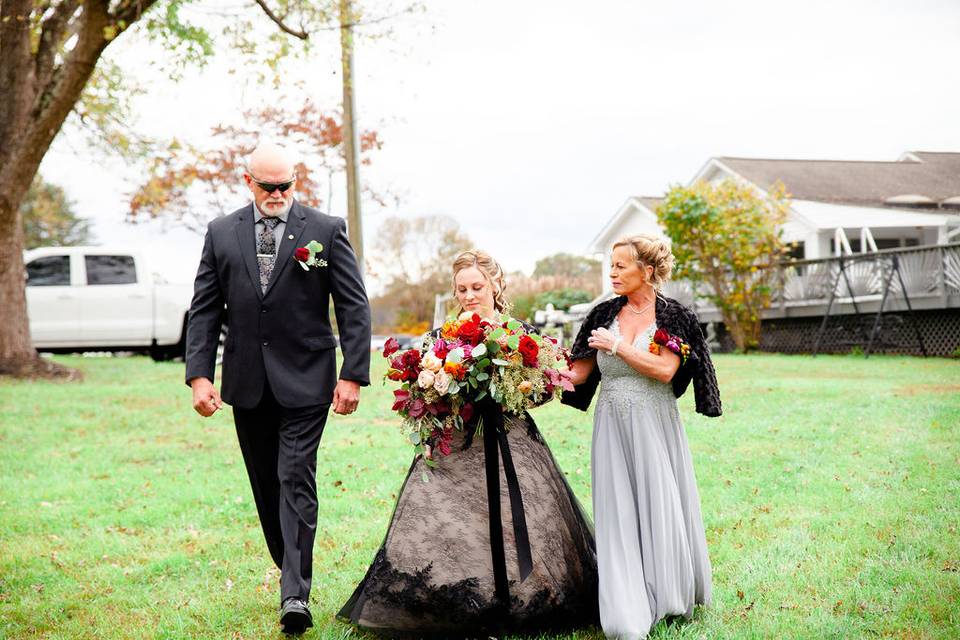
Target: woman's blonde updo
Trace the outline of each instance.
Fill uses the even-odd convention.
[[[475,267],[483,274],[493,289],[495,312],[508,313],[509,305],[504,296],[506,285],[502,269],[497,261],[484,251],[477,249],[473,249],[460,253],[454,261],[452,266],[454,295],[456,291],[456,275],[461,271],[468,268]]]
[[[669,242],[664,238],[646,234],[640,234],[621,239],[613,245],[612,251],[622,246],[629,247],[638,266],[643,270],[647,266],[653,267],[653,274],[649,283],[659,292],[671,275],[674,264],[674,259]]]

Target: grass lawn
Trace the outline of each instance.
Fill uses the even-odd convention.
[[[686,624],[656,628],[653,638],[958,638],[960,628],[960,362],[937,359],[755,355],[716,357],[726,416],[711,421],[694,413],[691,393],[680,401],[697,472],[714,575],[714,604]],[[263,541],[228,410],[205,421],[193,413],[181,363],[155,364],[146,358],[57,358],[85,372],[84,383],[0,383],[0,638],[276,638],[277,577]],[[334,619],[378,547],[411,455],[389,410],[390,389],[376,382],[362,397],[361,409],[349,419],[331,415],[319,454],[320,519],[316,543],[313,609],[317,626],[306,638],[364,636]],[[551,403],[534,414],[579,497],[590,506],[589,451],[593,416]],[[599,630],[587,628],[576,637],[603,638]],[[374,358],[377,376],[382,373],[382,359]]]

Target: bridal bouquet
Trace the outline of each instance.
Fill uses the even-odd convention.
[[[477,402],[489,398],[501,405],[504,412],[517,415],[565,390],[573,391],[568,372],[559,370],[569,364],[569,355],[554,339],[528,331],[522,323],[503,314],[493,321],[482,320],[478,314],[465,313],[443,324],[439,337],[429,336],[421,349],[400,350],[394,337],[387,341],[382,354],[390,361],[386,378],[402,383],[394,393],[393,409],[403,418],[403,427],[417,454],[425,453],[428,445],[442,456],[450,454],[453,429],[462,429],[474,414]],[[428,457],[427,464],[435,467],[436,461]]]

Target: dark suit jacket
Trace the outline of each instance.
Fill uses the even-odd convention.
[[[694,312],[671,298],[658,295],[655,302],[656,325],[681,338],[690,345],[691,351],[686,362],[677,370],[671,382],[675,397],[681,397],[692,381],[694,389],[696,411],[711,417],[721,416],[722,408],[718,385],[708,346],[701,330],[697,316]],[[583,323],[571,349],[571,359],[576,360],[594,357],[597,351],[587,344],[592,331],[600,327],[609,327],[627,301],[626,296],[619,296],[598,304],[590,311]],[[595,366],[587,380],[582,384],[576,386],[574,392],[564,392],[560,402],[586,411],[600,382],[599,368]]]
[[[330,403],[337,378],[335,352],[336,343],[329,319],[329,305],[332,296],[344,361],[338,377],[369,385],[371,319],[368,301],[356,257],[346,237],[345,220],[325,214],[294,201],[289,214],[268,288],[263,294],[259,282],[252,203],[226,216],[213,220],[208,227],[188,318],[186,341],[186,380],[201,376],[214,380],[216,353],[224,313],[228,331],[224,350],[221,394],[224,401],[238,408],[255,408],[261,398],[266,380],[280,405],[293,408]],[[305,272],[293,258],[293,250],[314,240],[324,244],[319,256],[328,266],[316,266]]]

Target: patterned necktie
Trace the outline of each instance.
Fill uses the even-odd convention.
[[[263,225],[259,227],[257,239],[257,257],[259,268],[260,282],[263,294],[265,293],[273,270],[276,258],[276,242],[274,234],[274,229],[282,221],[278,218],[263,217],[261,221]]]

